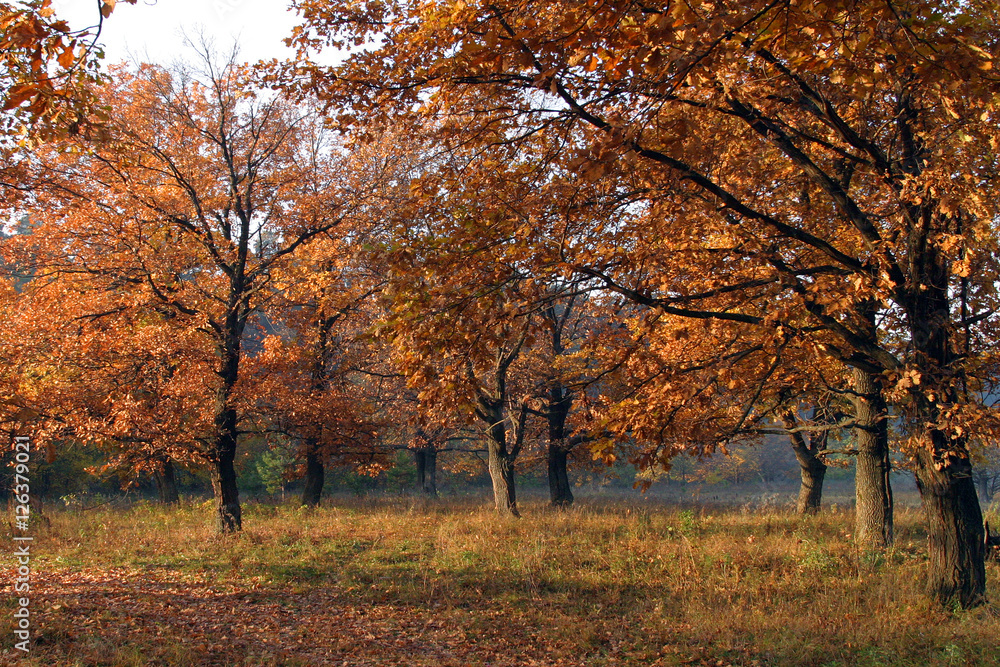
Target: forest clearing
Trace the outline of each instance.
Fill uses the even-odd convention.
[[[525,503],[522,520],[499,517],[480,497],[434,501],[407,497],[335,498],[331,505],[309,510],[290,505],[247,504],[247,527],[239,535],[215,536],[200,504],[187,503],[173,510],[142,502],[124,510],[54,511],[39,529],[33,586],[37,641],[25,666],[240,665],[499,665],[686,665],[947,666],[996,664],[1000,620],[990,608],[946,612],[922,596],[927,538],[916,509],[897,511],[897,544],[884,554],[866,555],[850,546],[851,512],[840,509],[809,517],[774,508],[670,506],[654,499],[582,498],[571,510],[553,510],[535,498]],[[5,657],[11,659],[11,607],[6,594],[0,629]],[[998,564],[989,564],[990,595],[997,596]]]
[[[0,470],[10,568],[0,630],[3,659],[31,665],[674,665],[978,665],[998,662],[997,573],[1000,474],[1000,5],[994,0],[288,0],[282,57],[252,62],[199,29],[178,37],[169,61],[106,61],[101,32],[125,12],[153,12],[168,2],[89,0],[85,23],[71,23],[58,0],[0,0],[0,427],[6,438]],[[738,490],[781,485],[781,501],[763,502]],[[235,17],[246,0],[226,0],[215,11]]]

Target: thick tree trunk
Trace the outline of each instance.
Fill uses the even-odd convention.
[[[437,450],[432,447],[427,448],[413,449],[417,471],[417,478],[416,483],[418,492],[433,497],[437,497],[438,493],[436,485],[436,468]]]
[[[161,464],[158,469],[154,472],[154,479],[156,483],[160,502],[166,505],[179,504],[179,495],[176,484],[175,475],[175,471],[172,461],[169,457],[163,457]]]
[[[988,471],[981,468],[973,472],[973,481],[980,497],[981,503],[988,506],[992,502],[994,494],[994,482],[993,475]]]
[[[439,494],[436,483],[437,457],[438,453],[436,449],[429,449],[426,454],[424,484],[424,490],[427,495],[435,497]]]
[[[424,480],[426,472],[426,451],[422,449],[414,449],[413,452],[416,469],[416,478],[415,483],[417,493],[424,493]]]
[[[212,465],[210,474],[213,488],[216,513],[216,525],[218,532],[224,534],[242,530],[242,521],[236,472],[234,466],[238,440],[238,414],[230,402],[231,394],[239,376],[240,354],[242,333],[245,322],[234,307],[227,313],[221,350],[222,360],[219,375],[222,381],[216,400],[214,425],[215,429],[215,441],[210,458]],[[234,287],[233,292],[240,293],[241,289]]]
[[[854,429],[858,453],[856,459],[856,500],[855,543],[863,549],[883,549],[892,545],[894,532],[893,513],[893,499],[890,481],[891,464],[889,454],[886,409],[879,380],[872,374],[855,367],[852,371],[855,394],[852,399],[854,407],[856,424]]]
[[[910,390],[914,412],[911,417],[916,424],[927,425],[923,443],[914,457],[916,478],[927,522],[929,553],[927,595],[946,606],[957,605],[967,609],[986,602],[985,563],[985,533],[982,513],[972,478],[973,468],[967,441],[955,433],[933,426],[948,421],[942,414],[942,407],[962,403],[957,393],[960,383],[949,373],[962,366],[952,338],[952,311],[949,292],[950,265],[948,259],[936,253],[933,244],[925,253],[916,278],[919,284],[906,308],[914,356],[927,373],[917,377]]]
[[[793,448],[800,467],[800,488],[797,503],[797,512],[801,514],[817,514],[821,507],[823,488],[827,467],[825,463],[808,449],[803,442],[800,447],[795,445],[796,435],[799,441],[803,440],[800,434],[793,434],[791,437],[793,441]]]
[[[823,462],[813,456],[811,461],[804,465],[800,460],[800,475],[801,479],[799,495],[797,501],[797,511],[801,514],[817,514],[821,508],[824,479],[827,467]]]
[[[217,530],[221,533],[229,533],[241,530],[242,523],[236,472],[234,466],[236,451],[236,429],[237,417],[235,409],[227,408],[222,410],[217,421],[219,433],[212,462],[211,477],[215,501]]]
[[[494,389],[479,388],[476,415],[484,426],[488,451],[488,468],[492,480],[496,509],[501,515],[518,517],[515,487],[514,464],[523,446],[528,408],[525,402],[521,402],[515,420],[509,412],[507,385],[507,372],[527,339],[528,328],[526,323],[516,343],[508,350],[498,350],[496,367],[494,371]],[[468,377],[476,382],[475,372],[470,359],[467,365]],[[511,431],[509,438],[508,423]]]
[[[547,413],[549,442],[547,451],[548,469],[548,479],[551,505],[557,507],[567,507],[573,504],[574,499],[567,471],[568,455],[571,445],[566,440],[566,423],[573,400],[572,396],[558,380],[554,380],[549,389],[549,404]],[[562,350],[557,339],[554,344],[557,354]]]
[[[321,499],[325,472],[322,457],[316,449],[316,444],[313,440],[307,443],[305,476],[301,502],[302,506],[313,507],[318,506]]]
[[[231,533],[241,530],[242,522],[237,483],[237,479],[234,467],[234,458],[228,456],[214,462],[211,472],[211,478],[215,500],[216,516],[216,528],[219,533]]]
[[[817,454],[825,449],[828,436],[827,432],[817,433],[810,436],[809,445],[801,431],[795,431],[788,434],[792,448],[800,467],[800,488],[797,503],[797,512],[801,514],[814,514],[819,512],[821,506],[823,487],[827,466]],[[797,418],[793,410],[784,415],[783,422],[785,428],[791,430],[798,425]]]
[[[514,457],[502,451],[500,446],[494,440],[488,440],[488,455],[489,471],[492,482],[496,508],[499,513],[503,515],[519,517],[516,499],[514,469]]]
[[[971,475],[972,467],[968,458],[951,458],[939,469],[929,452],[923,450],[917,457],[916,479],[922,498],[927,523],[929,543],[929,556],[927,592],[932,598],[946,605],[956,602],[965,609],[985,603],[985,537],[983,517]],[[944,441],[944,435],[937,432],[931,436]]]
[[[567,472],[568,450],[560,442],[549,442],[547,454],[548,462],[548,479],[551,505],[558,507],[567,507],[573,504],[574,499]]]

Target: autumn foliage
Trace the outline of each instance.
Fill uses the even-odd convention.
[[[210,465],[221,531],[241,528],[234,460],[240,443],[250,436],[292,439],[304,464],[314,505],[330,459],[384,463],[388,440],[425,451],[470,432],[487,454],[498,511],[518,515],[514,467],[525,450],[547,451],[555,505],[572,502],[565,473],[567,452],[584,446],[594,459],[662,470],[679,454],[708,455],[776,432],[791,436],[807,485],[816,481],[830,432],[851,439],[857,461],[856,542],[861,550],[885,550],[895,538],[890,471],[901,463],[914,471],[922,496],[929,539],[928,593],[938,601],[972,607],[986,601],[983,519],[973,482],[973,450],[1000,435],[996,407],[997,146],[996,7],[978,2],[581,3],[565,1],[342,3],[296,0],[302,23],[291,38],[298,58],[255,71],[215,61],[206,48],[200,68],[123,67],[82,95],[108,112],[85,132],[40,133],[9,179],[31,195],[9,206],[29,215],[30,231],[3,242],[10,278],[5,284],[8,420],[33,415],[38,433],[54,444],[70,438],[115,450],[133,465],[165,455]],[[5,106],[39,116],[57,90],[36,82],[51,61],[68,70],[81,57],[43,1],[26,14],[3,14],[13,27]],[[327,49],[348,50],[335,66],[313,57]]]

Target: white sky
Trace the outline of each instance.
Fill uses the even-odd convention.
[[[287,10],[286,0],[138,0],[136,5],[119,2],[110,18],[105,21],[99,42],[105,46],[106,63],[128,60],[148,61],[164,64],[191,56],[183,44],[182,30],[194,37],[200,28],[211,38],[219,51],[227,53],[236,38],[240,42],[240,59],[252,62],[263,59],[288,57],[293,54],[282,42],[297,22],[297,15]],[[94,25],[98,16],[99,0],[55,0],[53,4],[58,17],[66,19],[75,30]]]

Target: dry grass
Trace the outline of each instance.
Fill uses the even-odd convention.
[[[540,503],[527,503],[522,520],[502,520],[480,501],[430,503],[399,499],[338,504],[310,512],[290,506],[249,506],[242,535],[220,539],[210,532],[207,506],[189,505],[170,511],[142,503],[124,512],[107,510],[51,514],[51,525],[37,530],[32,606],[37,640],[27,665],[231,664],[458,665],[1000,665],[1000,621],[994,608],[952,613],[929,606],[919,593],[927,554],[919,513],[905,508],[897,513],[897,547],[883,555],[857,553],[849,537],[852,515],[842,511],[804,518],[781,510],[699,509],[583,500],[571,511],[552,511]],[[13,646],[10,602],[0,617],[3,650]],[[998,565],[988,565],[992,599],[997,597]]]

